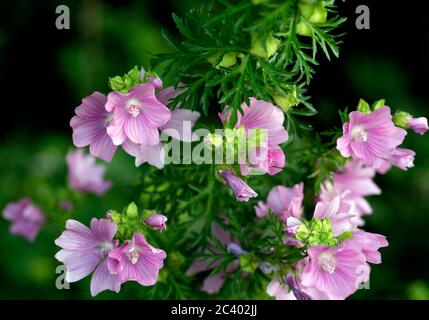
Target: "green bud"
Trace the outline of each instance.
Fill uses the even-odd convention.
[[[109,214],[110,218],[112,221],[113,222],[118,225],[119,224],[121,223],[122,218],[121,214],[115,211],[109,211]]]
[[[385,101],[386,100],[382,99],[377,101],[372,105],[372,108],[374,111],[377,110],[386,105]]]
[[[122,92],[124,90],[125,86],[125,84],[122,78],[123,77],[118,76],[114,76],[116,77],[109,78],[109,87],[114,91]]]
[[[216,64],[217,60],[218,62],[221,54],[216,54],[208,58],[208,60],[216,69],[225,68],[229,68],[237,64],[237,57],[241,56],[242,54],[234,52],[230,52],[225,54],[224,54],[221,61]]]
[[[325,7],[325,2],[323,1],[305,0],[301,0],[298,4],[298,8],[300,12],[300,13],[308,22],[313,23],[324,23],[327,21],[327,17],[328,13]]]
[[[296,89],[296,85],[291,86],[291,89],[292,88],[287,95],[282,92],[278,92],[273,94],[272,96],[277,106],[278,106],[285,112],[289,111],[291,108],[299,104],[299,102],[300,102],[298,98]]]
[[[296,26],[296,34],[303,36],[311,37],[312,36],[312,32],[311,28],[306,25],[306,23],[301,20]]]
[[[122,93],[126,93],[133,87],[141,83],[140,75],[140,71],[138,67],[136,65],[135,67],[122,77],[118,76],[113,77],[109,79],[109,86],[113,91],[117,91]]]
[[[242,270],[247,272],[252,273],[256,271],[259,266],[259,261],[256,256],[252,253],[247,253],[249,254],[244,254],[240,255],[240,266]]]
[[[360,99],[358,104],[357,109],[359,112],[367,114],[372,112],[370,105],[365,101],[366,100]]]
[[[281,44],[281,41],[271,35],[264,37],[260,36],[253,32],[252,37],[252,45],[250,51],[251,54],[258,57],[266,59],[268,59],[274,55],[277,51]]]
[[[215,149],[221,147],[223,144],[223,136],[216,134],[209,133],[205,138],[204,141],[207,147],[211,149],[214,147]]]
[[[296,235],[296,238],[300,241],[305,245],[310,247],[314,246],[323,245],[336,246],[336,241],[334,237],[332,225],[329,219],[325,219],[321,220],[314,218],[307,225],[303,224],[298,227]]]
[[[138,216],[138,209],[137,205],[133,202],[129,204],[126,210],[126,214],[128,218],[133,219],[137,218]]]
[[[408,113],[400,111],[401,112],[397,112],[393,117],[393,122],[395,125],[395,126],[407,129],[409,128],[409,122],[408,118],[412,117],[412,115]]]

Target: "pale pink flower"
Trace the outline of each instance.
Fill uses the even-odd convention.
[[[200,113],[185,109],[174,109],[171,114],[171,118],[163,125],[159,129],[165,134],[172,137],[177,140],[186,142],[190,142],[198,140],[198,136],[191,130],[200,116]],[[134,143],[128,138],[122,145],[122,149],[135,158],[135,165],[138,167],[144,163],[148,163],[153,166],[159,169],[163,169],[165,162],[165,151],[163,143],[161,142],[156,145],[147,145]],[[159,92],[157,95],[158,100],[162,103],[166,105],[176,96],[183,91],[174,89],[174,87],[169,87]]]
[[[121,282],[117,275],[112,274],[108,269],[106,259],[110,251],[114,249],[117,245],[117,241],[113,240],[117,230],[117,226],[109,220],[92,218],[90,228],[74,220],[67,220],[66,225],[66,229],[59,238],[55,240],[55,244],[62,248],[55,256],[56,259],[64,264],[67,269],[65,279],[68,282],[75,282],[84,278],[94,271],[90,285],[92,297],[105,290],[120,292]]]
[[[243,126],[246,130],[253,129],[264,129],[268,130],[268,145],[273,146],[281,144],[288,140],[288,132],[283,128],[284,115],[281,109],[268,102],[254,98],[250,98],[250,107],[245,102],[241,106],[243,113],[237,112],[238,120],[236,124],[236,128]],[[219,116],[224,123],[230,116],[230,114],[221,113]]]
[[[161,214],[153,214],[146,219],[145,222],[148,226],[155,230],[163,231],[167,229],[166,228],[167,217]]]
[[[83,99],[81,105],[75,109],[76,115],[70,120],[70,125],[73,129],[73,134],[72,136],[74,145],[79,148],[90,146],[90,153],[94,156],[99,158],[107,162],[111,161],[117,148],[113,143],[107,132],[106,126],[107,127],[113,115],[112,113],[106,111],[105,106],[107,100],[106,96],[98,92],[94,92],[93,94]]]
[[[147,242],[144,235],[139,233],[135,233],[130,241],[125,242],[121,247],[116,248],[109,252],[108,264],[108,268],[111,273],[117,275],[122,283],[129,281],[135,281],[144,286],[149,286],[153,285],[157,282],[159,270],[163,267],[163,262],[167,255],[163,250],[155,248]]]
[[[343,200],[347,197],[348,190],[346,191],[344,196],[335,196],[334,199],[330,201],[320,202],[317,203],[315,208],[314,217],[320,220],[325,219],[329,219],[332,225],[333,229],[334,236],[338,236],[346,231],[350,231],[354,230],[357,226],[357,220],[352,218],[354,218],[356,214],[351,213],[351,208],[350,204]]]
[[[385,160],[381,160],[376,163],[375,167],[378,173],[383,174],[387,173],[391,168],[393,166],[397,167],[402,170],[406,171],[410,168],[414,167],[414,161],[416,153],[413,150],[401,148],[396,148],[389,159]]]
[[[427,118],[424,117],[416,118],[409,117],[407,120],[408,120],[408,127],[417,133],[422,135],[429,130],[428,122]]]
[[[360,230],[353,232],[353,238],[346,240],[351,246],[355,246],[359,248],[365,256],[367,262],[374,264],[381,264],[381,255],[378,250],[383,247],[387,247],[389,244],[385,236],[379,234],[371,233]]]
[[[153,146],[158,145],[160,141],[158,129],[166,123],[171,117],[171,112],[167,107],[157,100],[154,86],[150,83],[144,83],[130,89],[128,93],[112,92],[107,96],[106,111],[114,113],[113,118],[107,128],[107,132],[115,145],[121,145],[127,138],[134,143]]]
[[[7,204],[3,211],[3,217],[7,220],[11,221],[12,223],[9,230],[11,234],[17,235],[21,235],[30,242],[33,242],[37,236],[45,220],[45,216],[43,212],[37,207],[28,199],[24,198],[17,202]]]
[[[277,279],[273,279],[268,285],[266,291],[269,296],[273,297],[277,300],[297,300],[297,299],[294,294],[286,284],[282,283]]]
[[[265,204],[262,202],[258,203],[258,207],[254,207],[256,208],[258,217],[265,217],[268,212],[267,209],[271,209],[281,220],[286,221],[288,217],[295,217],[299,218],[302,213],[302,202],[304,198],[303,190],[305,185],[301,183],[296,185],[292,188],[288,188],[284,186],[277,186],[273,188],[270,192],[268,196],[267,203]]]
[[[104,181],[105,167],[97,164],[96,165],[95,158],[90,155],[84,155],[82,148],[74,151],[70,151],[67,155],[66,160],[68,168],[68,179],[70,188],[83,192],[90,192],[100,196],[106,193],[111,186],[111,181]]]
[[[320,198],[321,201],[331,201],[337,196],[341,196],[343,200],[348,202],[351,206],[350,212],[358,216],[366,215],[372,213],[372,209],[368,202],[364,197],[368,196],[381,194],[380,188],[374,183],[373,178],[375,177],[376,171],[372,168],[365,167],[361,161],[357,160],[352,160],[347,163],[342,171],[337,172],[333,176],[333,184],[327,180],[322,187]],[[351,191],[345,194],[344,194],[345,191]]]
[[[282,149],[278,146],[262,146],[264,147],[257,148],[253,150],[249,150],[248,154],[249,160],[249,164],[241,164],[240,167],[241,174],[244,176],[250,175],[253,170],[271,175],[277,174],[283,170],[285,166],[285,156]]]
[[[368,277],[368,267],[365,256],[361,251],[344,243],[335,249],[328,246],[322,246],[312,247],[307,250],[309,257],[302,272],[301,279],[301,284],[306,287],[314,288],[326,294],[329,299],[340,300],[345,299],[356,291],[360,283]]]
[[[385,106],[367,114],[356,111],[350,113],[350,122],[344,124],[343,129],[343,136],[337,140],[337,148],[343,157],[352,157],[361,160],[366,165],[371,167],[380,159],[389,159],[393,152],[403,141],[407,133],[405,130],[396,127],[392,121],[392,117],[390,108]]]
[[[229,170],[224,170],[226,171],[221,171],[220,174],[224,179],[227,184],[232,190],[234,193],[237,200],[241,202],[246,202],[251,198],[257,197],[257,193],[252,189],[240,178],[234,174]]]

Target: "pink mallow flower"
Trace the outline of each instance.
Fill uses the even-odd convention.
[[[117,246],[117,241],[113,240],[117,230],[116,224],[106,219],[99,219],[92,218],[89,228],[77,221],[69,219],[66,223],[66,229],[59,238],[55,240],[55,244],[62,248],[55,256],[56,259],[64,264],[67,269],[65,280],[68,282],[75,282],[84,278],[94,271],[90,285],[92,297],[105,290],[109,290],[119,292],[121,285],[119,277],[108,270],[107,259],[109,252]]]
[[[385,160],[380,160],[376,163],[375,167],[378,173],[383,174],[387,173],[391,168],[393,166],[405,171],[410,168],[414,167],[414,161],[416,153],[413,150],[401,148],[396,148],[389,159]]]
[[[277,186],[273,188],[270,192],[268,196],[267,203],[259,202],[257,207],[255,207],[256,213],[259,218],[265,218],[267,215],[270,208],[281,220],[286,221],[290,217],[294,217],[299,218],[302,213],[302,202],[304,198],[303,189],[304,191],[304,183],[296,184],[293,188],[288,188],[284,186]]]
[[[98,92],[94,92],[93,94],[83,99],[81,105],[75,109],[76,115],[71,119],[70,124],[73,130],[73,134],[72,136],[74,145],[79,148],[90,146],[90,153],[94,156],[99,158],[107,162],[111,161],[117,148],[113,143],[111,138],[107,133],[107,127],[113,115],[113,113],[106,111],[105,106],[107,100],[106,96]]]
[[[67,155],[66,160],[68,168],[68,179],[70,188],[83,192],[90,192],[100,196],[106,193],[111,186],[111,181],[104,181],[105,167],[101,165],[97,165],[95,162],[95,158],[90,155],[84,155],[83,149],[78,149],[74,151],[70,151]]]
[[[347,231],[351,231],[355,229],[357,225],[358,220],[354,219],[355,215],[350,212],[351,208],[350,204],[343,200],[347,197],[349,191],[345,191],[346,196],[336,196],[333,200],[324,202],[318,202],[315,208],[314,217],[320,220],[325,219],[329,219],[332,225],[334,236],[338,236]]]
[[[368,202],[364,197],[368,196],[381,194],[380,188],[374,183],[373,178],[375,177],[376,171],[372,168],[366,168],[360,160],[352,160],[347,163],[342,171],[336,172],[333,177],[333,184],[328,181],[325,182],[320,195],[320,201],[332,201],[336,196],[340,196],[352,206],[350,212],[358,216],[358,217],[372,213],[372,209]],[[346,190],[348,193],[344,194]]]
[[[352,157],[361,160],[367,166],[373,167],[378,159],[389,159],[394,151],[403,141],[407,133],[404,129],[398,128],[393,124],[390,108],[385,106],[370,113],[366,114],[356,111],[350,113],[350,122],[343,124],[343,136],[337,140],[337,148],[343,157]]]
[[[302,272],[301,279],[301,284],[305,287],[314,288],[326,294],[329,299],[338,300],[343,300],[355,292],[360,284],[367,279],[369,272],[369,267],[366,263],[366,258],[359,248],[355,248],[355,246],[350,246],[345,243],[336,248],[332,248],[328,246],[322,246],[312,247],[307,250],[309,257]]]
[[[353,237],[345,241],[349,243],[351,246],[355,246],[359,248],[365,256],[367,262],[374,264],[381,264],[381,255],[378,250],[383,247],[387,247],[389,244],[385,236],[379,234],[371,233],[359,230],[353,233]]]
[[[415,132],[422,135],[429,130],[428,122],[427,118],[423,117],[417,118],[408,117],[410,118],[407,118],[408,122],[408,127],[414,131]]]
[[[115,145],[120,145],[128,139],[135,143],[154,146],[160,142],[158,129],[164,125],[171,117],[171,111],[163,104],[159,102],[155,94],[155,87],[150,83],[144,83],[130,89],[128,93],[113,92],[109,93],[105,107],[108,112],[113,112],[113,118],[107,128],[107,132]]]
[[[135,233],[130,241],[125,242],[121,247],[116,248],[109,252],[108,266],[110,273],[117,275],[122,283],[129,281],[135,281],[144,286],[149,286],[153,285],[157,282],[159,270],[163,267],[163,262],[167,255],[163,250],[155,248],[147,242],[144,235],[140,233]]]
[[[3,217],[7,220],[11,221],[12,223],[10,227],[10,233],[16,235],[21,235],[30,242],[33,242],[37,236],[45,220],[45,216],[43,212],[37,207],[28,199],[24,198],[16,202],[7,204],[3,211]]]
[[[237,112],[237,122],[235,127],[239,128],[243,126],[248,135],[252,129],[265,129],[267,132],[267,141],[263,141],[261,147],[265,150],[249,150],[249,160],[250,164],[242,164],[240,167],[242,175],[250,175],[251,169],[255,169],[264,173],[274,175],[282,171],[285,165],[285,156],[279,145],[288,140],[288,133],[283,126],[284,120],[284,115],[281,109],[268,102],[254,98],[250,98],[250,107],[244,102],[241,106],[243,113]],[[224,124],[229,119],[231,115],[224,112],[218,115]],[[266,157],[261,159],[261,155]]]
[[[146,219],[145,222],[148,226],[155,230],[163,231],[167,229],[166,228],[167,217],[161,214],[153,214]]]
[[[228,186],[231,188],[234,193],[237,200],[238,201],[242,202],[246,202],[251,198],[257,197],[257,193],[247,185],[244,181],[229,170],[224,170],[226,171],[221,171],[220,174],[224,179]]]
[[[177,140],[187,142],[192,142],[198,140],[198,136],[191,130],[200,116],[200,112],[193,111],[186,109],[176,109],[171,112],[171,118],[163,125],[159,129],[165,134]],[[122,145],[122,147],[127,153],[136,158],[135,163],[137,167],[144,163],[148,163],[153,166],[159,169],[163,169],[165,162],[165,151],[163,143],[161,142],[156,145],[147,145],[134,143],[128,138]],[[184,91],[173,87],[169,87],[157,93],[157,98],[162,104],[166,105],[175,97]]]

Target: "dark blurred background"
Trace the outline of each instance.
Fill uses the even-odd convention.
[[[52,187],[66,184],[64,157],[71,144],[71,131],[68,124],[74,109],[84,97],[96,90],[107,93],[107,77],[124,73],[135,65],[149,66],[150,54],[168,51],[160,35],[160,28],[166,28],[175,33],[170,13],[183,14],[191,8],[203,4],[205,0],[138,0],[104,1],[100,0],[50,1],[15,0],[0,2],[0,82],[1,94],[0,159],[0,207],[26,194],[36,201],[53,192]],[[343,29],[346,33],[339,58],[330,62],[322,58],[310,88],[313,103],[320,113],[312,120],[320,129],[338,125],[337,109],[347,106],[354,107],[361,97],[371,102],[384,97],[393,109],[403,109],[417,116],[429,117],[427,79],[429,68],[429,33],[426,26],[429,3],[422,2],[399,5],[387,0],[338,2],[342,14],[350,18]],[[429,299],[429,200],[429,138],[409,133],[406,146],[417,151],[416,167],[408,172],[394,170],[386,176],[377,177],[377,183],[383,188],[383,196],[369,199],[375,212],[368,220],[368,230],[387,235],[391,246],[382,250],[384,263],[373,268],[369,290],[361,290],[352,298],[371,299]],[[9,224],[0,219],[0,298],[87,298],[89,279],[67,291],[60,291],[55,288],[55,267],[53,237],[43,233],[35,244],[29,245],[23,239],[9,236],[7,229]],[[115,187],[103,201],[95,197],[85,199],[86,206],[82,213],[124,205],[124,190],[137,174],[131,159],[120,154],[109,168],[108,177],[115,180]],[[356,7],[362,4],[369,5],[371,16],[370,30],[357,30],[355,26]],[[62,4],[67,5],[71,12],[71,30],[57,30],[55,8]],[[138,290],[131,286],[128,290],[130,296]],[[118,297],[107,294],[100,297]]]

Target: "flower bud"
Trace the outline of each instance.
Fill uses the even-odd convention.
[[[299,104],[299,100],[297,96],[296,85],[292,86],[291,85],[291,89],[289,93],[285,94],[282,92],[277,92],[272,95],[273,98],[277,106],[281,108],[282,110],[286,112],[290,110],[293,107]]]
[[[155,214],[150,216],[145,220],[145,223],[154,230],[164,231],[166,228],[166,221],[168,220],[166,216],[159,214]]]
[[[412,117],[410,113],[399,111],[401,112],[397,112],[393,117],[393,121],[395,125],[395,126],[407,129],[409,128],[409,118]]]
[[[261,37],[253,32],[252,37],[252,45],[250,51],[251,54],[261,58],[268,59],[276,53],[281,44],[280,40],[270,35],[266,37]]]
[[[224,54],[221,60],[219,62],[220,56],[220,54],[216,54],[208,58],[208,60],[216,69],[225,68],[229,68],[237,64],[237,57],[241,57],[244,56],[240,53],[233,52],[229,52],[229,53]]]

